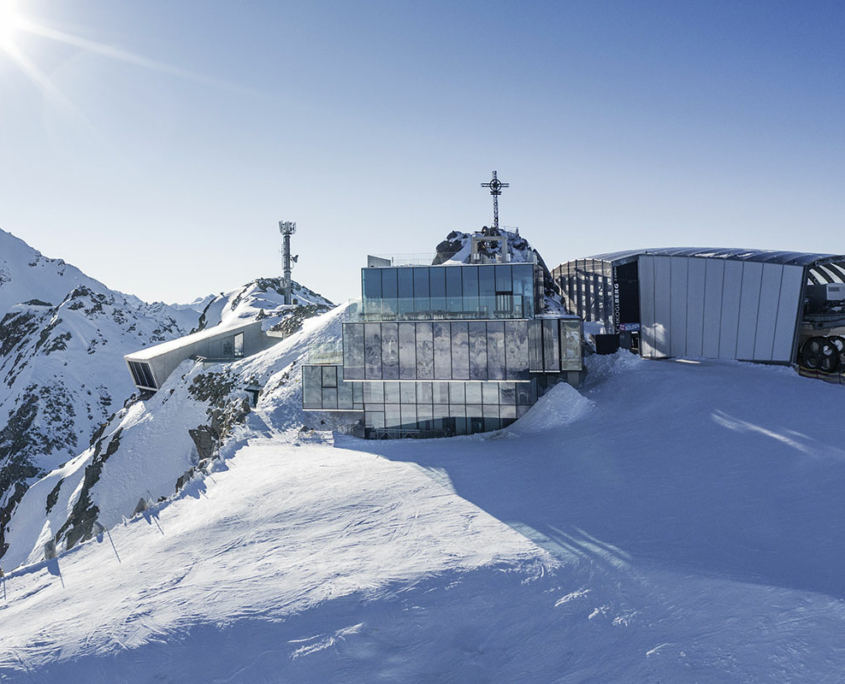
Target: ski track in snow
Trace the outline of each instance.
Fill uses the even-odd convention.
[[[592,360],[590,380],[580,394],[563,390],[528,414],[541,432],[513,429],[504,440],[487,435],[420,442],[367,442],[323,432],[307,438],[295,432],[242,433],[241,446],[204,479],[193,480],[179,496],[50,561],[8,575],[0,593],[0,680],[27,682],[351,682],[784,682],[840,683],[845,669],[845,534],[845,455],[840,424],[845,398],[842,389],[795,377],[790,371],[726,362],[645,362],[622,354]],[[253,418],[267,426],[292,407],[274,403],[258,410]]]

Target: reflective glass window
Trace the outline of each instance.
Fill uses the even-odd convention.
[[[453,266],[444,268],[446,275],[446,284],[447,306],[449,312],[459,312],[463,310],[462,293],[462,276],[461,272],[463,268],[459,266]]]
[[[343,326],[343,356],[344,376],[348,379],[365,379],[364,325],[359,323],[345,323]]]
[[[504,322],[505,338],[505,348],[507,371],[507,379],[512,380],[529,379],[529,341],[528,334],[529,326],[534,322],[524,321],[508,321]]]
[[[507,425],[516,420],[517,407],[514,405],[501,405],[499,408],[503,427]]]
[[[434,368],[435,378],[447,380],[452,378],[451,363],[451,337],[450,324],[447,322],[434,322],[433,327],[434,355]]]
[[[407,314],[414,311],[413,268],[401,268],[397,270],[398,276],[398,312],[402,314]]]
[[[364,404],[382,404],[385,402],[384,395],[384,383],[380,382],[368,382],[360,384],[363,384]]]
[[[413,268],[414,282],[414,299],[415,303],[414,310],[418,312],[429,312],[431,304],[429,290],[429,275],[431,268]]]
[[[507,292],[511,293],[513,292],[512,269],[510,265],[495,265],[495,269],[496,289],[497,293]]]
[[[528,324],[528,339],[529,367],[531,371],[538,372],[542,372],[544,369],[543,361],[544,355],[542,330],[542,320],[531,320]]]
[[[466,322],[456,321],[451,323],[452,361],[452,378],[458,380],[465,380],[469,378],[469,356],[468,325]]]
[[[338,409],[344,409],[351,410],[353,407],[353,383],[342,382],[339,378],[337,389],[337,405]]]
[[[417,403],[422,404],[433,404],[433,388],[431,382],[418,382],[420,383],[415,383],[417,392]]]
[[[466,390],[465,383],[459,382],[449,383],[449,403],[453,405],[462,405],[466,403]]]
[[[479,302],[478,298],[479,294],[478,267],[467,266],[469,267],[461,267],[462,274],[463,302],[463,310],[476,315],[479,309]]]
[[[506,377],[505,334],[505,322],[486,322],[487,330],[487,354],[488,378],[492,380],[504,380]]]
[[[402,404],[400,408],[403,429],[417,429],[417,423],[416,404]]]
[[[384,411],[365,411],[365,426],[371,428],[384,428]]]
[[[581,321],[574,319],[561,319],[561,337],[563,364],[562,369],[568,371],[578,371],[582,369],[581,338]]]
[[[480,383],[482,391],[482,403],[486,405],[489,404],[493,404],[498,405],[499,401],[499,390],[498,383]]]
[[[385,299],[396,299],[398,295],[397,270],[396,268],[389,268],[387,269],[381,269],[382,273],[382,297]]]
[[[400,382],[384,382],[384,402],[387,404],[400,404]]]
[[[444,312],[447,310],[446,299],[446,271],[449,270],[445,267],[432,267],[429,274],[430,284],[431,308],[433,315],[437,312]]]
[[[401,419],[400,404],[385,404],[385,428],[389,429],[401,427]]]
[[[488,357],[487,324],[483,322],[470,321],[468,325],[469,333],[469,378],[472,380],[486,380],[488,377]]]
[[[405,404],[416,404],[416,390],[415,383],[407,382],[399,383],[400,395],[400,403]]]
[[[322,409],[337,409],[337,399],[338,391],[336,387],[324,387],[322,390]]]
[[[322,408],[322,369],[318,366],[302,366],[302,381],[303,403],[303,408],[318,409]]]
[[[466,405],[478,405],[482,404],[482,383],[465,383],[466,401]]]
[[[399,352],[398,325],[395,323],[381,323],[382,347],[382,360],[383,378],[386,380],[394,380],[399,378]]]
[[[417,368],[416,370],[418,379],[432,379],[435,377],[434,372],[434,345],[432,324],[425,322],[416,323],[416,360]]]
[[[560,371],[560,338],[559,323],[557,319],[542,320],[543,330],[543,346],[544,368],[545,372],[556,372]]]
[[[337,368],[334,366],[322,366],[322,387],[337,387]]]
[[[377,323],[366,323],[364,327],[365,357],[365,374],[367,379],[382,379],[382,353],[381,330],[381,324]]]
[[[433,429],[432,428],[433,413],[431,404],[425,405],[417,405],[416,409],[417,411],[417,419],[420,429],[427,430]]]
[[[399,353],[400,379],[411,380],[417,379],[416,372],[417,368],[416,357],[416,325],[413,323],[398,323],[399,333]]]
[[[449,383],[445,382],[432,382],[433,403],[437,405],[449,405]]]
[[[504,383],[498,383],[499,391],[499,403],[503,405],[516,405],[516,392],[515,383],[502,382]]]

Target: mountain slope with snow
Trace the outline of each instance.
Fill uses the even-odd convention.
[[[302,331],[262,355],[243,360],[233,374],[259,376],[266,390],[214,459],[175,495],[51,561],[37,563],[6,576],[0,612],[0,675],[12,681],[345,682],[349,681],[544,682],[838,682],[845,667],[845,582],[842,578],[845,462],[840,423],[845,400],[840,388],[797,377],[791,370],[725,362],[646,362],[626,354],[592,358],[589,384],[580,392],[558,387],[510,429],[489,435],[425,441],[369,442],[302,429],[296,362],[311,342],[337,335],[339,312],[308,321]],[[162,406],[128,411],[180,411],[179,388]]]

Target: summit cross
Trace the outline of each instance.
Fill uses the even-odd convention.
[[[509,187],[509,183],[504,183],[498,180],[496,171],[494,169],[492,181],[486,183],[482,183],[481,187],[486,188],[490,188],[490,193],[493,197],[493,227],[498,230],[498,197],[501,193],[502,189]]]

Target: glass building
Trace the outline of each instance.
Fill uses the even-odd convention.
[[[362,269],[362,302],[343,324],[342,363],[303,365],[303,406],[305,410],[354,412],[360,414],[366,437],[445,436],[495,430],[505,427],[525,413],[547,387],[560,381],[579,384],[582,370],[582,321],[574,316],[552,316],[543,313],[542,268],[532,263],[459,265],[370,267]]]

